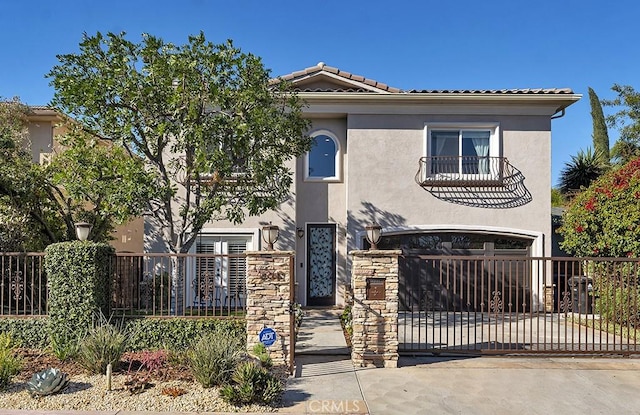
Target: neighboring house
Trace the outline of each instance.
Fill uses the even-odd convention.
[[[49,161],[54,153],[62,149],[55,137],[65,134],[67,130],[66,123],[69,121],[53,108],[46,106],[29,106],[28,121],[28,129],[31,152],[34,163],[45,163]],[[113,239],[110,244],[119,252],[143,252],[143,245],[144,221],[142,217],[134,219],[128,223],[116,227],[112,235]]]
[[[52,153],[59,148],[54,141],[55,136],[64,134],[66,130],[64,123],[64,118],[56,111],[50,107],[42,106],[30,106],[28,116],[28,131],[33,163],[45,163],[49,160]]]
[[[350,250],[366,248],[364,227],[375,222],[382,226],[383,238],[379,245],[381,249],[400,248],[406,252],[530,256],[550,256],[552,252],[552,232],[550,220],[551,156],[551,120],[563,115],[566,108],[581,98],[568,89],[470,90],[415,90],[405,91],[319,63],[315,66],[281,77],[293,84],[307,104],[305,113],[312,123],[309,133],[316,141],[312,150],[292,165],[296,178],[291,197],[278,211],[251,218],[239,227],[227,222],[212,222],[205,225],[192,252],[234,253],[261,249],[260,229],[269,222],[280,227],[280,237],[276,249],[295,251],[296,297],[301,304],[310,306],[343,304],[350,284]]]

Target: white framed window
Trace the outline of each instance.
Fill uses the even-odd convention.
[[[201,233],[195,241],[195,253],[208,255],[196,257],[194,273],[188,290],[193,298],[194,305],[213,307],[243,307],[246,287],[246,274],[247,268],[246,259],[242,254],[253,249],[254,234],[225,234]]]
[[[477,123],[443,124],[436,123],[426,125],[425,130],[426,153],[427,167],[424,172],[427,177],[446,178],[457,178],[469,180],[482,180],[494,178],[500,171],[499,157],[500,153],[499,125],[495,123]]]
[[[339,141],[334,134],[326,130],[318,130],[310,135],[313,141],[311,150],[305,154],[304,164],[305,181],[341,181],[341,154]]]

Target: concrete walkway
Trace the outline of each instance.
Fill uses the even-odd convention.
[[[283,408],[279,411],[299,414],[346,413],[364,414],[368,413],[350,356],[350,351],[346,344],[339,318],[341,310],[309,310],[303,319],[296,345],[296,369],[293,377],[289,379],[283,398]]]

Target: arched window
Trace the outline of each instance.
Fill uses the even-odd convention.
[[[305,161],[305,179],[311,181],[317,180],[320,181],[335,181],[340,179],[340,161],[339,152],[340,148],[338,140],[331,134],[326,131],[319,131],[311,135],[313,141],[311,150],[306,154]]]

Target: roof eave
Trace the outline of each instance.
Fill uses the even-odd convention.
[[[509,103],[556,105],[558,112],[581,99],[582,95],[570,93],[518,94],[498,94],[448,93],[400,93],[386,94],[362,92],[306,92],[302,91],[297,94],[308,103],[329,103],[333,102],[368,103],[387,103],[409,104],[448,103],[493,104]]]

